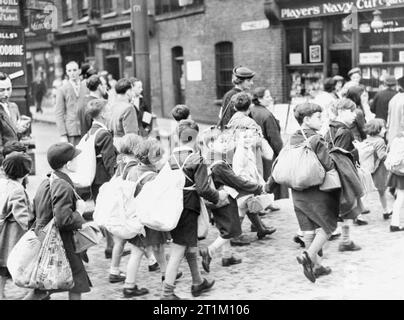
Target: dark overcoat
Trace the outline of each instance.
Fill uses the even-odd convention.
[[[70,264],[73,273],[74,287],[68,291],[78,293],[89,292],[91,284],[80,255],[75,253],[73,237],[73,231],[81,229],[82,225],[86,222],[76,210],[76,205],[77,197],[73,187],[73,183],[67,175],[56,170],[54,173],[56,177],[52,184],[52,190],[51,192],[49,179],[44,180],[39,187],[34,199],[35,231],[38,236],[41,230],[49,223],[54,215],[57,228],[58,228],[62,239],[67,258]]]

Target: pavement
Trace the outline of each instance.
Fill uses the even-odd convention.
[[[212,261],[210,274],[206,274],[201,268],[202,277],[217,280],[211,291],[200,296],[199,300],[244,300],[248,299],[261,300],[323,300],[334,299],[341,300],[362,299],[367,300],[404,299],[404,275],[403,271],[404,259],[404,232],[389,233],[389,221],[383,221],[382,212],[376,191],[367,196],[364,203],[372,212],[365,217],[370,223],[366,226],[351,226],[352,239],[362,247],[362,251],[339,253],[338,248],[339,239],[328,243],[325,248],[323,264],[332,268],[332,273],[328,276],[318,279],[315,284],[308,281],[303,274],[301,266],[297,263],[296,258],[302,250],[292,239],[298,227],[291,199],[279,200],[280,211],[269,213],[263,218],[264,224],[277,227],[277,232],[263,240],[258,240],[255,233],[250,232],[250,224],[247,218],[242,225],[243,231],[252,242],[250,246],[233,248],[238,256],[244,260],[241,264],[230,267],[222,267],[220,256]],[[82,295],[84,300],[123,300],[122,283],[110,284],[108,280],[110,261],[104,258],[105,240],[97,246],[89,249],[88,254],[90,261],[86,268],[93,285],[91,292]],[[37,175],[30,177],[28,192],[32,199],[38,185],[44,178],[49,169],[46,160],[46,151],[50,144],[58,141],[56,126],[41,122],[33,122],[33,135],[37,144],[36,153]],[[138,286],[149,288],[150,294],[131,300],[158,300],[161,292],[161,274],[147,271],[147,259],[143,259],[138,275]],[[187,263],[183,260],[180,269],[185,274],[177,283],[176,293],[183,298],[194,299],[190,293],[191,277]],[[5,288],[8,299],[21,299],[28,290],[16,287],[10,280]],[[215,227],[211,225],[207,239],[200,242],[198,246],[207,246],[219,235]],[[67,300],[67,293],[52,294],[52,300]],[[129,256],[121,258],[121,270],[125,271]],[[393,200],[389,194],[388,202],[391,207]]]

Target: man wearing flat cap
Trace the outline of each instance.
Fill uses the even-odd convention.
[[[385,78],[384,83],[387,88],[378,92],[375,96],[373,101],[370,107],[371,111],[376,114],[376,118],[381,118],[387,121],[388,115],[388,108],[390,100],[398,93],[396,89],[397,85],[397,81],[394,76],[388,74]]]
[[[226,126],[232,117],[236,112],[231,101],[232,96],[238,93],[245,91],[247,92],[251,90],[253,83],[253,77],[255,76],[255,72],[246,67],[238,66],[233,69],[233,81],[234,87],[224,95],[223,100],[222,106],[220,111],[219,118],[221,119],[220,124],[220,128]]]

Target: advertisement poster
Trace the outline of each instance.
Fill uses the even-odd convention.
[[[19,0],[10,0],[6,1],[0,1],[0,26],[20,26],[21,24],[20,9],[19,4]]]
[[[14,86],[26,86],[25,73],[26,67],[24,39],[24,32],[22,29],[12,28],[0,28],[0,70],[9,74]]]
[[[319,45],[313,45],[309,46],[309,62],[312,63],[317,63],[321,62],[322,57],[321,56],[321,46]]]

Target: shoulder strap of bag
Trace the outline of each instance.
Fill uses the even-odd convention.
[[[190,182],[194,183],[194,181],[190,178],[188,176],[184,171],[184,167],[186,163],[190,158],[193,154],[194,153],[190,153],[186,158],[184,161],[182,167],[179,163],[179,162],[176,157],[174,153],[173,152],[173,157],[179,169],[182,170],[185,176]]]
[[[224,116],[225,115],[227,111],[230,106],[231,102],[231,98],[228,103],[222,112],[218,122],[217,124],[217,128],[218,127],[222,129],[222,125]]]

